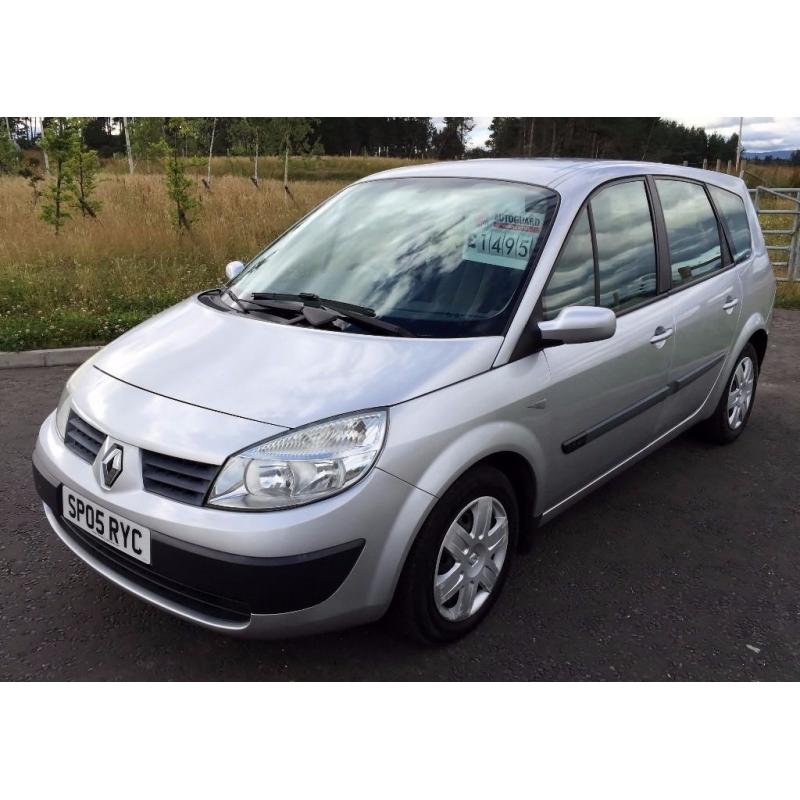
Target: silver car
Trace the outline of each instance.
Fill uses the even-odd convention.
[[[227,285],[191,297],[117,339],[71,375],[57,408],[43,423],[33,455],[34,475],[47,519],[59,538],[91,567],[130,593],[185,619],[218,631],[250,637],[280,637],[375,621],[389,611],[407,631],[430,642],[454,640],[479,625],[501,593],[522,537],[692,425],[720,444],[734,441],[748,424],[767,341],[776,283],[745,184],[733,177],[694,169],[647,163],[496,159],[425,165],[392,170],[362,179],[323,203],[247,264],[229,263]]]

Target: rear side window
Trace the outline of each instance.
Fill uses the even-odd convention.
[[[561,253],[546,290],[542,298],[544,320],[554,319],[563,307],[578,305],[595,305],[595,285],[594,262],[590,229],[587,210],[585,208],[578,216],[567,241]]]
[[[722,256],[718,222],[703,186],[685,181],[656,178],[656,183],[663,210],[669,247],[673,287],[677,286],[697,279],[722,268]]]
[[[751,238],[748,219],[743,199],[736,194],[712,185],[708,185],[709,191],[726,228],[731,246],[734,261],[748,257],[751,252]]]
[[[596,238],[599,288],[599,305],[618,311],[623,310],[656,294],[656,252],[651,214],[644,181],[636,180],[613,185],[601,191],[593,197],[590,203]]]

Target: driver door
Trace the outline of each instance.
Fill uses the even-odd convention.
[[[547,392],[547,431],[536,431],[549,450],[545,509],[557,505],[654,440],[672,357],[674,323],[670,301],[658,294],[656,246],[648,187],[643,177],[611,183],[594,192],[576,219],[542,295],[542,317],[552,320],[564,306],[595,305],[611,308],[617,315],[617,330],[612,338],[596,342],[555,346],[543,350],[550,372],[551,382]]]

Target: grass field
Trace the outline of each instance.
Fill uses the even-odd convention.
[[[749,188],[754,188],[759,185],[764,185],[773,187],[786,188],[800,187],[800,167],[786,164],[764,164],[754,161],[745,164],[746,172],[744,178]]]
[[[281,182],[264,180],[258,190],[245,178],[221,177],[214,180],[212,193],[203,192],[199,216],[190,233],[179,233],[171,222],[166,194],[159,176],[105,176],[97,189],[103,206],[96,220],[73,216],[57,238],[32,208],[30,190],[22,178],[0,178],[0,350],[15,350],[105,342],[162,309],[200,289],[215,286],[224,279],[224,264],[236,258],[247,260],[304,213],[345,185],[347,181],[298,181],[291,184],[294,201],[285,199]]]
[[[102,174],[97,193],[103,206],[96,220],[84,219],[76,211],[57,238],[32,206],[30,189],[22,178],[0,178],[0,351],[107,342],[144,319],[196,291],[221,283],[226,263],[235,258],[247,260],[304,213],[354,179],[407,161],[370,158],[293,158],[290,171],[293,200],[285,199],[281,182],[273,178],[263,180],[258,190],[248,179],[253,163],[245,159],[215,159],[211,193],[196,188],[202,205],[191,233],[179,233],[173,226],[162,177],[156,174],[124,175],[124,163],[116,161]],[[800,287],[780,286],[779,303],[800,309]],[[260,175],[282,175],[283,166],[278,158],[264,158],[259,167]],[[768,219],[772,227],[788,227],[785,217],[776,215]],[[776,174],[788,186],[794,175]],[[205,175],[205,166],[199,165],[190,169]],[[146,173],[145,164],[137,165],[138,173]],[[800,184],[800,168],[794,181]]]

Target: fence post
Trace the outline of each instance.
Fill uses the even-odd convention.
[[[716,161],[715,171],[720,172],[721,170],[722,161],[719,157]]]
[[[727,162],[727,166],[726,173],[729,174],[731,173],[732,160],[731,162],[730,158]]]
[[[682,166],[686,167],[688,166],[688,162],[689,161],[685,160],[682,162]]]
[[[704,158],[702,162],[702,169],[705,170],[707,169],[708,165],[708,159],[706,158]]]

